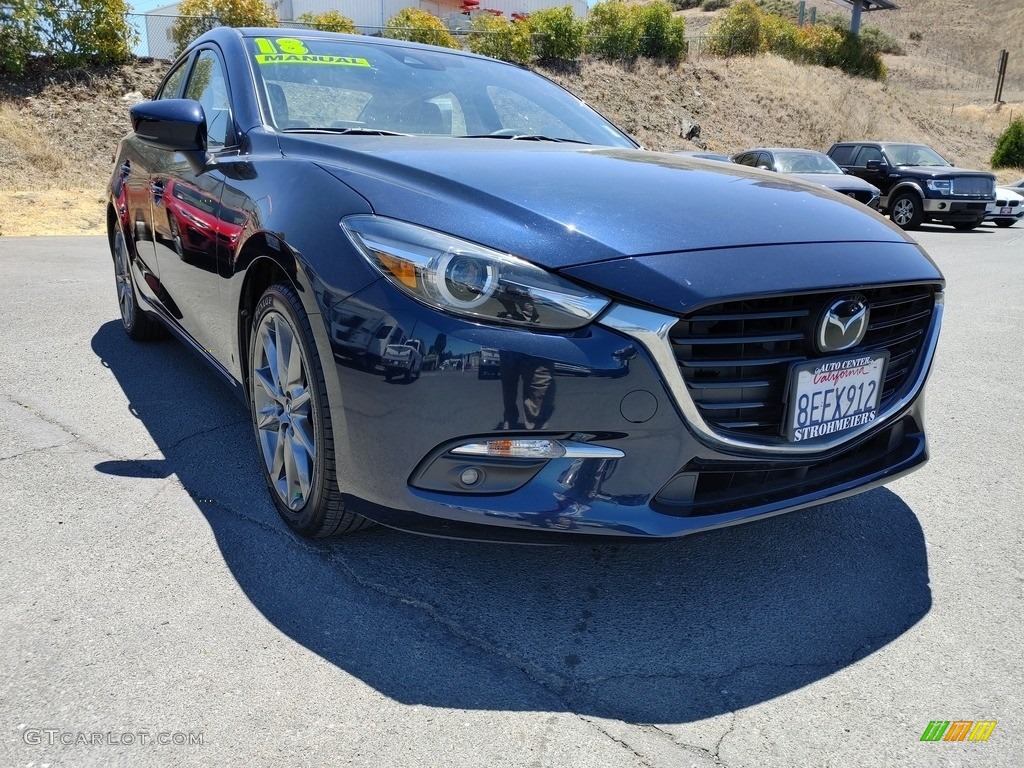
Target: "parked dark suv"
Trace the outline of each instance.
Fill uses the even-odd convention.
[[[881,190],[880,210],[887,213],[893,222],[905,230],[917,229],[925,220],[949,224],[960,230],[972,230],[984,220],[988,206],[995,201],[995,177],[992,173],[955,168],[931,148],[923,145],[892,142],[859,141],[835,143],[827,153],[844,171],[870,182]]]

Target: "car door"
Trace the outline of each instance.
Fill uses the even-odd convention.
[[[854,174],[879,188],[883,196],[887,195],[889,190],[895,182],[889,179],[889,168],[881,148],[869,145],[860,147],[854,158]],[[872,167],[867,167],[870,162]]]
[[[197,172],[182,153],[162,151],[150,174],[153,243],[169,313],[200,348],[215,357],[220,357],[224,350],[216,349],[213,339],[224,335],[215,333],[221,286],[221,261],[226,255],[220,241],[220,219],[221,199],[225,181],[216,164],[219,155],[237,153],[237,138],[232,117],[226,70],[218,50],[208,47],[196,51],[181,97],[197,101],[202,105],[207,123],[209,160],[201,172]]]
[[[159,271],[153,240],[153,217],[150,182],[153,169],[160,164],[163,151],[141,141],[133,135],[124,140],[121,147],[121,163],[112,190],[125,236],[133,241],[137,258],[134,263],[137,290],[152,303],[161,304],[161,289],[159,279]],[[155,98],[177,98],[183,85],[189,62],[182,62],[169,73]]]

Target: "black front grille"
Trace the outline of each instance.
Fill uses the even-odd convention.
[[[825,459],[785,463],[727,462],[691,461],[658,492],[653,505],[660,513],[683,517],[710,515],[745,509],[754,509],[782,501],[790,501],[830,492],[841,493],[872,478],[906,469],[908,464],[922,461],[925,447],[924,437],[914,419],[906,418],[891,424],[888,428]]]
[[[870,309],[869,327],[861,344],[842,355],[887,349],[890,354],[880,405],[882,410],[895,398],[902,395],[922,352],[934,307],[936,285],[913,285],[738,300],[705,307],[681,318],[669,333],[674,353],[690,395],[706,423],[717,430],[749,436],[779,436],[783,430],[785,388],[790,365],[818,357],[812,342],[814,327],[826,306],[837,297],[856,292],[865,296]]]
[[[868,204],[873,197],[873,193],[868,190],[857,189],[855,190],[838,190],[843,194],[855,199],[864,204]]]

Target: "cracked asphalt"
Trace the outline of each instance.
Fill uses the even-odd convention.
[[[174,341],[134,345],[120,330],[110,261],[103,238],[0,238],[0,709],[0,766],[656,766],[677,767],[1024,766],[1021,462],[1024,226],[960,233],[934,226],[916,234],[948,278],[946,321],[927,397],[932,460],[924,469],[887,487],[838,503],[659,545],[534,548],[448,542],[379,529],[323,544],[301,541],[285,530],[264,493],[246,410],[204,365]],[[987,743],[919,742],[931,720],[997,720]]]

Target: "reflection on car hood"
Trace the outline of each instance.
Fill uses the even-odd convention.
[[[551,269],[632,255],[751,245],[848,241],[905,242],[903,232],[865,211],[859,203],[840,201],[818,186],[734,165],[692,161],[680,156],[644,151],[490,139],[342,137],[321,136],[298,138],[289,134],[280,140],[285,154],[306,154],[365,197],[377,214],[407,220],[520,255]]]

